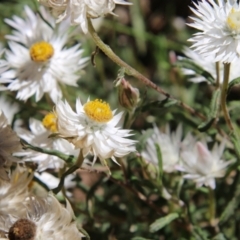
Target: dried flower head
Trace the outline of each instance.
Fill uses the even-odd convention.
[[[113,11],[115,7],[116,4],[127,5],[128,5],[132,4],[122,0],[72,0],[74,1],[66,0],[39,0],[42,4],[51,8],[52,8],[53,14],[57,16],[58,17],[58,21],[61,21],[67,17],[70,17],[71,21],[71,24],[76,25],[80,25],[85,35],[88,31],[87,18],[96,18],[107,15],[108,14],[114,14]]]

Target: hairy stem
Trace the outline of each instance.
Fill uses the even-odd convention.
[[[221,106],[225,120],[230,131],[231,132],[233,132],[233,126],[228,111],[226,102],[227,94],[229,79],[230,67],[230,63],[225,63],[224,66],[224,77],[222,86],[221,95]]]

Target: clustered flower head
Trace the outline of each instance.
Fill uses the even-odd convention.
[[[143,151],[142,155],[144,159],[148,162],[155,164],[153,165],[158,165],[158,160],[156,144],[160,147],[161,154],[162,156],[162,160],[163,170],[167,172],[172,172],[176,170],[176,165],[179,161],[180,143],[181,143],[182,133],[182,128],[180,124],[177,129],[176,132],[171,133],[168,125],[166,132],[166,133],[161,132],[157,127],[158,126],[154,125],[153,132],[153,133],[147,140],[146,145],[146,149]]]
[[[238,60],[240,55],[240,23],[239,19],[240,13],[240,9],[239,4],[237,0],[230,0],[226,1],[222,0],[217,0],[217,3],[213,0],[209,0],[207,1],[203,0],[196,3],[193,2],[196,8],[190,8],[196,16],[192,17],[193,23],[188,25],[195,28],[199,31],[189,40],[193,43],[192,48],[197,52],[207,59],[210,57],[212,59],[216,62],[222,62],[229,63]]]
[[[49,94],[53,102],[57,102],[62,96],[62,91],[59,84],[64,84],[76,87],[80,77],[79,72],[85,65],[88,58],[83,58],[82,55],[83,51],[78,44],[72,47],[68,48],[66,46],[71,36],[70,32],[68,30],[68,25],[65,21],[58,26],[57,27],[52,17],[46,12],[44,8],[40,8],[41,15],[44,19],[34,13],[29,7],[25,7],[26,18],[23,19],[15,16],[13,19],[6,19],[6,23],[15,29],[12,34],[7,36],[9,46],[10,50],[6,50],[6,58],[9,69],[8,69],[2,73],[2,82],[11,82],[7,87],[9,91],[17,91],[17,95],[16,98],[25,101],[34,95],[37,102],[42,98],[44,94]]]
[[[196,183],[197,187],[201,187],[203,185],[211,187],[213,190],[216,187],[215,178],[220,178],[225,176],[226,167],[234,161],[227,161],[222,159],[222,155],[225,147],[225,143],[223,141],[219,147],[216,143],[211,151],[210,151],[207,146],[204,142],[196,142],[194,145],[190,144],[191,147],[184,148],[181,154],[182,163],[179,167],[179,170],[185,173],[184,178],[191,179]]]
[[[48,114],[43,120],[42,122],[36,119],[31,118],[29,121],[29,125],[30,131],[23,128],[19,128],[16,130],[19,136],[20,137],[32,145],[51,150],[55,150],[71,155],[76,156],[78,155],[78,151],[74,149],[74,146],[66,140],[61,138],[49,138],[49,135],[54,132],[55,132],[53,123],[51,129],[45,127],[46,125],[46,121],[54,114]],[[31,150],[23,150],[21,151],[15,152],[15,156],[21,157],[22,161],[29,162],[33,162],[37,163],[38,167],[37,166],[38,171],[43,171],[47,169],[53,169],[57,170],[64,167],[64,161],[58,157],[52,155],[41,153]]]
[[[117,163],[116,157],[123,157],[130,153],[135,151],[135,146],[136,141],[126,138],[132,135],[129,130],[121,129],[120,121],[123,115],[123,111],[115,115],[116,110],[112,111],[110,108],[109,104],[98,99],[92,101],[88,100],[83,106],[79,98],[76,102],[76,112],[73,111],[68,102],[60,101],[56,106],[57,126],[58,132],[62,138],[66,139],[75,145],[75,147],[81,149],[84,157],[90,154],[94,156],[93,165],[95,162],[98,156],[101,161],[110,158]]]
[[[58,18],[59,22],[68,17],[70,17],[71,21],[71,24],[76,25],[80,25],[82,30],[86,34],[88,31],[88,27],[87,18],[96,18],[107,15],[108,14],[114,14],[113,11],[115,7],[116,4],[126,5],[130,5],[132,3],[129,3],[124,0],[72,0],[74,1],[66,0],[38,0],[43,4],[51,8],[52,8],[53,12]]]
[[[216,187],[215,178],[220,178],[225,176],[227,166],[233,162],[233,160],[227,161],[222,159],[223,152],[225,147],[225,143],[223,142],[218,146],[216,143],[211,151],[210,151],[205,141],[197,141],[195,137],[190,134],[189,133],[183,141],[182,138],[182,127],[178,126],[176,132],[171,133],[168,127],[166,133],[161,132],[155,125],[154,127],[154,131],[152,135],[147,139],[146,145],[146,149],[142,152],[142,156],[147,162],[152,164],[157,167],[159,166],[159,158],[157,150],[156,145],[158,145],[160,149],[162,157],[162,165],[163,171],[168,173],[178,171],[184,172],[183,178],[191,179],[195,182],[197,187],[208,186],[213,189]]]

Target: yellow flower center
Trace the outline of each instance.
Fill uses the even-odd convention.
[[[57,118],[54,113],[49,113],[43,118],[42,123],[44,127],[52,132],[57,132],[57,123],[56,125]]]
[[[103,100],[95,99],[97,100],[87,102],[84,106],[84,110],[88,117],[93,120],[97,122],[103,123],[107,122],[113,118],[113,116],[112,112],[108,103],[101,101]]]
[[[228,15],[227,19],[227,23],[230,29],[237,32],[240,32],[240,11],[237,11],[233,8],[229,14]]]
[[[42,42],[38,42],[32,45],[29,51],[30,53],[31,59],[35,62],[45,62],[50,59],[53,55],[54,53],[54,49],[50,43],[43,41]]]

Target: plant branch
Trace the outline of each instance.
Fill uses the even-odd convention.
[[[148,86],[167,97],[168,98],[176,100],[176,99],[164,90],[158,86],[150,80],[133,68],[117,56],[112,50],[112,49],[103,42],[96,32],[93,26],[90,18],[88,18],[88,29],[96,45],[114,62],[121,67],[125,69],[125,73],[136,78],[141,81],[141,82],[147,86]],[[186,104],[178,100],[177,99],[179,105],[191,114],[196,116],[203,120],[206,120],[206,117],[197,111]]]
[[[63,160],[67,163],[71,163],[75,162],[76,159],[75,158],[73,155],[68,155],[61,152],[57,150],[51,150],[35,146],[32,145],[23,139],[20,139],[20,141],[23,147],[23,149],[29,149],[46,154],[56,156]]]
[[[80,169],[89,172],[91,172],[105,176],[111,181],[118,185],[127,190],[137,197],[139,199],[144,202],[151,208],[157,212],[158,214],[162,215],[163,213],[162,209],[158,206],[157,206],[148,198],[138,191],[132,187],[130,183],[126,182],[123,182],[117,179],[116,179],[110,175],[103,171],[99,171],[95,169],[88,169],[82,168]]]
[[[52,190],[54,194],[58,194],[56,193],[60,192],[64,185],[65,178],[69,175],[76,171],[76,170],[80,168],[84,160],[83,154],[81,150],[80,150],[77,161],[76,162],[76,163],[65,172],[62,175],[60,179],[60,181],[57,187],[53,189]]]
[[[226,101],[227,95],[228,85],[229,79],[230,67],[230,63],[225,63],[224,66],[224,77],[222,86],[221,97],[221,106],[225,120],[230,131],[231,132],[233,132],[233,126],[230,117],[227,107]]]

